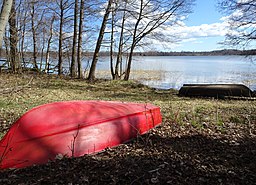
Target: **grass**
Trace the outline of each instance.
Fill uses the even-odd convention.
[[[14,90],[7,93],[0,93],[0,118],[2,130],[6,130],[6,128],[28,110],[39,105],[51,102],[69,100],[100,100],[146,102],[160,106],[163,116],[163,122],[169,122],[176,123],[182,126],[187,125],[191,125],[200,130],[215,127],[219,128],[221,132],[225,132],[230,126],[239,124],[243,126],[249,123],[251,124],[256,122],[255,111],[256,113],[256,101],[221,100],[211,99],[201,99],[178,97],[176,90],[156,90],[132,81],[119,81],[99,80],[94,83],[89,83],[84,80],[79,80],[63,78],[52,76],[41,75],[41,76],[22,75],[0,74],[1,84],[0,89],[9,89]],[[25,87],[16,92],[14,87],[21,87]],[[32,82],[28,85],[32,77]]]

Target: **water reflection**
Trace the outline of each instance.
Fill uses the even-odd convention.
[[[167,89],[172,88],[179,89],[183,84],[188,83],[236,83],[243,84],[249,87],[253,90],[256,90],[256,64],[249,59],[242,56],[143,56],[141,57],[135,57],[132,66],[132,71],[131,78],[139,81],[146,85],[157,88]],[[108,58],[101,58],[101,59],[98,65],[98,70],[109,70],[109,65]]]

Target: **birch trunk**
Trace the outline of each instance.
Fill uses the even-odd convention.
[[[4,0],[3,3],[0,16],[0,49],[2,48],[2,44],[3,38],[5,32],[5,28],[8,21],[9,16],[11,9],[13,1],[14,0]]]

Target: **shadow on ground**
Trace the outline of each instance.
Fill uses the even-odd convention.
[[[70,183],[77,184],[254,184],[256,180],[256,138],[253,137],[243,138],[231,141],[224,138],[216,138],[197,134],[187,135],[179,137],[164,137],[157,134],[150,133],[128,143],[95,155],[90,155],[74,159],[65,159],[39,166],[16,170],[11,170],[0,172],[0,184],[18,184],[22,183],[27,184],[66,184]]]

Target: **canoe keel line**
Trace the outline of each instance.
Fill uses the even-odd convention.
[[[76,157],[101,151],[108,147],[112,147],[128,141],[148,131],[161,123],[162,119],[159,107],[150,104],[134,103],[129,103],[105,101],[68,101],[64,102],[57,102],[43,105],[33,108],[18,119],[12,126],[0,142],[0,169],[13,168],[20,168],[37,164],[42,164],[54,159],[59,155],[70,157]]]

